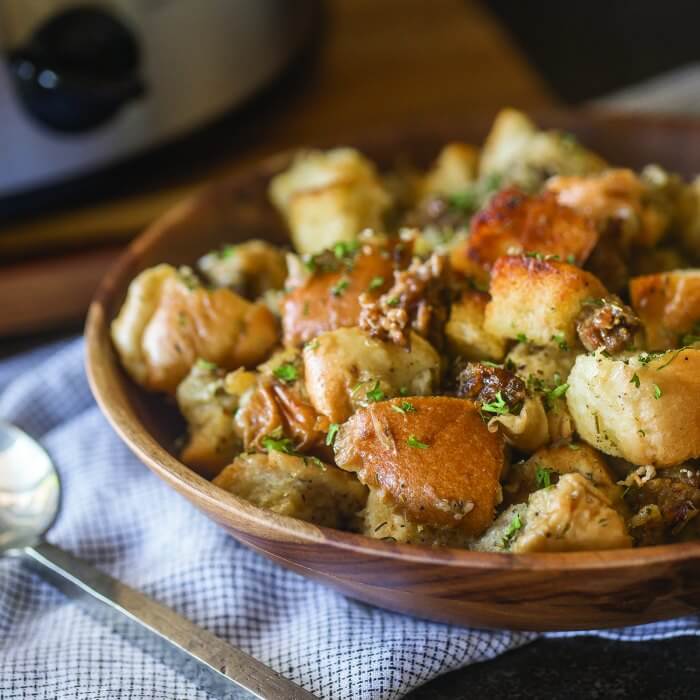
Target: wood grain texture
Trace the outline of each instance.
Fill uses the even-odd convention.
[[[286,238],[277,216],[266,202],[265,190],[268,179],[289,161],[286,153],[266,161],[247,172],[216,182],[165,215],[136,240],[104,279],[91,306],[86,327],[88,371],[93,392],[112,426],[146,465],[231,534],[278,563],[368,603],[440,621],[483,627],[544,630],[608,627],[637,624],[689,613],[700,608],[700,542],[605,552],[514,555],[428,548],[384,542],[320,527],[264,511],[212,485],[177,460],[171,444],[182,423],[163,410],[162,400],[137,389],[120,369],[109,339],[108,324],[119,308],[130,280],[142,269],[159,262],[184,263],[222,242],[258,236],[281,242]],[[613,162],[638,166],[649,161],[660,162],[687,175],[700,167],[700,124],[691,121],[588,115],[555,114],[539,116],[541,123],[566,127]],[[409,154],[416,162],[426,164],[447,139],[481,140],[486,124],[464,122],[457,125],[434,125],[423,132],[388,133],[357,144],[386,167],[400,153]]]

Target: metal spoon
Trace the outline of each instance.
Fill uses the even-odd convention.
[[[232,647],[164,606],[45,541],[42,537],[55,520],[59,510],[61,485],[58,474],[49,456],[37,442],[16,427],[0,422],[0,554],[16,556],[64,592],[90,604],[90,610],[138,645],[169,663],[189,677],[199,686],[221,698],[242,698],[241,688],[256,697],[271,700],[310,699],[314,696],[247,654]]]

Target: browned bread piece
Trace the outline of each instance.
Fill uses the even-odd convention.
[[[302,285],[288,293],[283,299],[281,305],[284,344],[288,346],[301,346],[323,332],[357,325],[361,308],[359,297],[363,292],[377,298],[392,285],[394,268],[389,251],[363,246],[353,261],[352,268],[326,272],[316,272]]]
[[[317,459],[286,454],[272,450],[269,454],[247,453],[239,456],[217,476],[213,483],[259,507],[266,508],[279,514],[297,518],[320,525],[346,529],[357,529],[360,523],[358,514],[364,506],[367,498],[367,489],[352,475]]]
[[[684,336],[700,336],[700,329],[696,329],[700,321],[700,269],[688,269],[641,276],[631,279],[629,284],[631,303],[644,325],[648,350],[662,350],[679,346],[686,343]]]
[[[506,256],[497,260],[493,268],[490,288],[491,300],[485,310],[485,330],[500,338],[524,338],[536,344],[544,345],[554,342],[571,347],[577,344],[576,321],[585,300],[607,296],[607,290],[595,276],[573,265],[555,260],[546,260],[524,256]]]
[[[546,193],[532,197],[515,188],[508,188],[495,195],[487,207],[474,217],[471,226],[471,234],[465,242],[452,251],[451,262],[456,269],[479,280],[488,281],[488,274],[497,259],[503,256],[527,253],[535,253],[545,256],[557,256],[562,260],[569,260],[581,264],[586,260],[598,241],[598,233],[592,222],[571,208],[560,205],[554,194]]]
[[[500,361],[505,355],[507,343],[505,339],[491,334],[484,328],[484,322],[485,310],[490,298],[489,294],[475,290],[469,289],[463,291],[458,299],[452,304],[448,321],[445,327],[445,333],[449,350],[454,354],[470,360],[486,359]]]
[[[505,462],[504,440],[499,434],[490,432],[472,401],[440,396],[391,399],[357,411],[341,428],[335,443],[336,461],[341,468],[356,472],[360,480],[372,489],[382,490],[383,497],[417,523],[440,527],[451,527],[467,535],[477,536],[493,522],[495,507],[500,500],[501,491],[499,481]]]
[[[249,302],[228,289],[209,290],[199,285],[191,272],[179,271],[167,264],[142,271],[130,284],[126,300],[112,326],[112,338],[123,364],[134,380],[149,390],[162,391],[172,394],[199,357],[230,370],[259,363],[266,357],[278,341],[277,321],[267,306]]]

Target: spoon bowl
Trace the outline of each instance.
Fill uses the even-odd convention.
[[[37,543],[43,534],[51,527],[59,512],[61,484],[58,474],[48,454],[33,438],[14,426],[0,421],[0,554],[11,549],[30,546]]]

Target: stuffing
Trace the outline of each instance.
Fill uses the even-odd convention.
[[[361,231],[367,228],[383,230],[383,217],[391,204],[391,200],[380,180],[373,164],[356,150],[348,148],[338,148],[326,152],[318,151],[308,151],[299,153],[289,169],[273,178],[269,189],[270,199],[283,215],[289,227],[295,248],[301,254],[311,254],[333,247],[336,243],[354,241]]]
[[[700,456],[700,349],[689,348],[654,354],[644,352],[624,358],[611,358],[600,351],[590,355],[580,354],[568,378],[567,404],[580,438],[607,454],[622,458],[635,465],[652,465],[656,467],[669,467]]]
[[[441,367],[440,356],[430,344],[415,333],[411,336],[410,351],[392,343],[374,339],[359,328],[350,328],[323,333],[303,349],[306,387],[312,404],[319,413],[335,423],[342,423],[357,409],[370,403],[401,395],[424,395],[435,391],[439,382]]]
[[[633,278],[629,284],[631,303],[643,322],[646,338],[646,347],[650,350],[661,350],[694,343],[700,340],[700,269],[687,269],[642,276]]]
[[[322,526],[354,530],[360,527],[359,512],[364,508],[367,497],[367,489],[352,475],[316,458],[293,455],[271,450],[268,454],[248,453],[240,455],[215,478],[213,483],[221,488],[242,498],[259,507],[268,509],[280,515],[298,518]]]
[[[524,339],[539,345],[554,343],[567,348],[577,345],[576,321],[586,300],[605,297],[608,293],[599,280],[589,273],[573,265],[555,260],[549,260],[523,256],[507,256],[498,259],[493,269],[490,287],[491,300],[485,309],[485,330],[499,338]]]
[[[501,361],[506,353],[507,343],[506,339],[490,334],[484,327],[485,310],[490,298],[489,294],[475,290],[469,289],[462,292],[457,300],[452,303],[448,320],[445,329],[447,347],[451,353],[469,360],[475,360],[486,359],[494,361]]]
[[[457,398],[430,396],[378,402],[360,410],[341,426],[335,441],[336,463],[342,468],[357,473],[359,480],[373,489],[382,491],[383,498],[402,511],[414,522],[440,528],[450,527],[470,536],[480,535],[493,521],[495,508],[501,498],[500,478],[505,464],[504,440],[487,429],[476,406],[471,402]]]
[[[142,272],[130,284],[126,299],[111,327],[112,339],[122,362],[132,378],[147,389],[173,394],[199,357],[227,369],[255,365],[266,357],[278,341],[277,321],[265,305],[249,302],[228,289],[209,290],[201,286],[188,268],[178,270],[168,265],[160,265]]]

